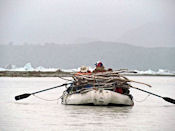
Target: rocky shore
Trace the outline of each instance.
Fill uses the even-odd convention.
[[[0,77],[67,77],[71,76],[71,73],[69,72],[64,72],[60,70],[56,70],[58,71],[0,71]]]

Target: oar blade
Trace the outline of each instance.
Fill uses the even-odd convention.
[[[21,95],[15,96],[15,100],[20,100],[28,97],[32,94],[26,93]]]
[[[167,97],[162,97],[165,101],[175,104],[175,100],[171,98]]]

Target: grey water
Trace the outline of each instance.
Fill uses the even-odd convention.
[[[63,87],[48,91],[27,98],[19,101],[15,101],[14,97],[21,94],[26,93],[30,93],[52,87],[54,86],[63,84],[66,81],[58,78],[24,78],[16,77],[12,78],[8,77],[0,77],[0,131],[63,131],[76,130],[90,131],[88,130],[103,131],[114,131],[118,130],[125,131],[135,130],[156,131],[154,130],[161,131],[159,130],[166,131],[164,130],[171,131],[175,130],[175,105],[167,102],[160,98],[154,96],[150,96],[143,92],[134,89],[130,89],[133,96],[135,105],[132,107],[99,106],[78,106],[62,105],[59,98],[62,94],[66,87]],[[153,92],[159,95],[163,96],[167,96],[175,99],[175,77],[141,76],[129,76],[130,79],[151,84],[152,88],[143,85],[132,83],[132,85],[148,91]]]

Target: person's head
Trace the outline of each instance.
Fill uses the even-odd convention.
[[[97,61],[95,65],[97,66],[95,67],[103,67],[103,63],[101,61]]]
[[[81,66],[80,71],[80,72],[85,73],[87,73],[89,69],[89,68],[85,66]]]

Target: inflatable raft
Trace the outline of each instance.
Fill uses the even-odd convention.
[[[65,91],[63,92],[62,99],[62,104],[69,105],[92,105],[105,106],[109,105],[122,106],[133,106],[134,104],[132,96],[130,94],[128,95],[118,93],[110,90],[106,90],[102,88],[100,89],[93,89],[93,88],[89,90],[85,90],[78,93],[69,93]]]

